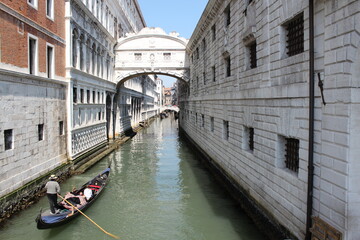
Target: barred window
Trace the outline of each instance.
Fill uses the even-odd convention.
[[[225,27],[228,27],[229,26],[231,22],[231,18],[229,17],[231,17],[230,10],[230,5],[225,9],[224,13],[225,21]]]
[[[304,52],[304,22],[303,13],[301,13],[293,19],[287,23],[285,27],[286,31],[287,54],[289,56],[293,56],[298,54]]]
[[[250,127],[244,127],[244,132],[243,143],[243,147],[245,150],[252,151],[254,150],[254,128]]]
[[[232,76],[231,75],[231,65],[230,56],[229,56],[225,58],[225,63],[226,73],[226,77]]]
[[[249,48],[249,54],[250,64],[250,68],[252,69],[257,67],[257,54],[256,49],[257,51],[257,46],[256,41],[255,41],[251,43],[248,48]]]
[[[163,53],[164,60],[171,60],[171,53]]]
[[[135,57],[135,61],[141,61],[142,59],[142,53],[135,53],[134,55]]]
[[[38,127],[38,140],[40,141],[44,140],[44,124],[39,124]]]
[[[298,172],[299,166],[299,141],[298,139],[290,138],[284,138],[286,139],[285,154],[285,167],[295,172]]]
[[[13,130],[11,129],[7,129],[9,130],[4,130],[4,139],[5,147],[5,151],[8,150],[13,149]]]

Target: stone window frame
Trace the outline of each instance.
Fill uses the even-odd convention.
[[[5,151],[10,150],[14,148],[14,133],[13,129],[8,129],[4,130],[4,149]]]
[[[278,135],[277,147],[276,156],[276,166],[282,169],[286,169],[288,172],[293,173],[297,175],[299,171],[300,155],[299,157],[300,147],[300,141],[298,138],[280,135]]]
[[[64,121],[59,121],[59,135],[62,136],[63,136],[65,131],[64,130]]]
[[[257,60],[258,60],[257,55],[257,43],[255,39],[254,40],[248,43],[245,47],[246,55],[245,54],[246,60],[246,70],[253,69],[257,68],[258,65]],[[256,57],[255,58],[255,59],[252,58]]]
[[[142,53],[134,53],[134,60],[137,61],[141,61],[142,59]]]
[[[28,5],[29,5],[33,8],[37,10],[38,10],[38,0],[27,0]]]
[[[169,52],[164,52],[163,55],[164,61],[170,61],[171,59],[171,55],[173,55]]]
[[[47,77],[50,78],[54,78],[55,74],[55,58],[56,60],[55,53],[55,46],[49,43],[46,43],[46,67]],[[49,55],[49,51],[51,48],[51,60],[49,61],[50,56]]]
[[[39,67],[39,49],[38,51],[39,44],[38,37],[35,36],[29,33],[28,34],[28,64],[29,74],[34,75],[38,75]]]
[[[46,0],[46,17],[51,20],[54,21],[54,7],[55,1],[53,0]]]
[[[244,126],[243,129],[243,148],[244,150],[252,153],[254,150],[254,132],[255,132],[253,127],[248,126]]]
[[[38,124],[38,141],[43,141],[44,139],[44,124],[42,123],[40,124]]]
[[[226,78],[231,76],[231,58],[229,54],[229,52],[228,54],[227,52],[223,54],[224,62],[224,70],[225,76]]]
[[[225,28],[228,28],[230,26],[231,22],[231,17],[230,4],[228,4],[228,5],[224,10],[223,15],[224,13],[224,20]]]
[[[305,34],[304,23],[304,12],[300,12],[290,19],[288,20],[280,26],[281,28],[280,35],[281,53],[282,59],[290,57],[295,56],[304,52],[305,51],[304,46],[305,42],[304,38]],[[299,38],[298,36],[294,37],[294,42],[292,39],[288,40],[289,29],[289,25],[291,25],[300,19],[302,19],[302,32],[300,33],[300,37],[302,37],[301,46],[300,52],[296,51],[294,54],[291,50],[289,55],[289,41],[293,43],[297,41]]]

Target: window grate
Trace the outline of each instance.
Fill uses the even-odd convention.
[[[5,150],[8,150],[13,148],[13,130],[11,129],[7,129],[9,130],[4,130],[4,138],[5,146]]]
[[[288,23],[286,27],[287,33],[287,52],[288,56],[293,56],[298,54],[304,52],[304,26],[303,13],[302,13],[296,17]]]
[[[249,128],[249,148],[252,152],[254,149],[254,128]]]
[[[287,168],[295,172],[298,172],[299,166],[299,140],[297,139],[290,138],[286,138],[286,145],[285,162],[286,168]]]
[[[249,46],[250,54],[250,68],[252,69],[257,67],[257,57],[256,46],[257,48],[256,44],[256,41],[254,42]]]

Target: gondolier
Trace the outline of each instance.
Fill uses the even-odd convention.
[[[47,182],[45,186],[50,206],[50,210],[51,214],[56,214],[59,207],[57,201],[57,194],[60,194],[60,186],[56,180],[58,178],[54,175],[51,175],[48,182]]]

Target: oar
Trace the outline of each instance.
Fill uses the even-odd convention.
[[[66,202],[73,207],[85,217],[95,225],[102,231],[106,234],[116,239],[119,239],[119,237],[110,233],[106,231],[96,223],[89,217],[80,210],[75,206],[67,200],[64,198],[59,194],[57,195]]]

